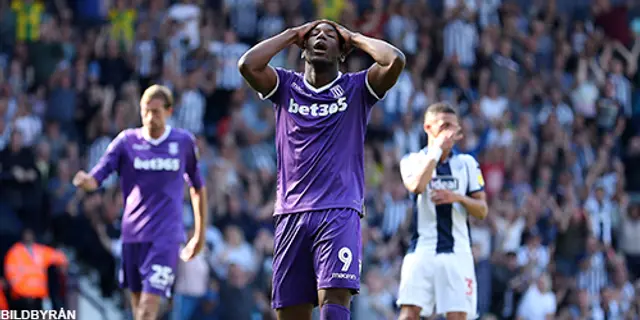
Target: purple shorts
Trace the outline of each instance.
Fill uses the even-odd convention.
[[[352,293],[357,294],[360,288],[361,256],[361,241],[360,218],[357,211],[348,209],[331,209],[290,214],[279,215],[275,217],[276,225],[274,245],[272,307],[275,309],[302,304],[318,304],[317,290],[331,288],[342,288],[351,289]]]
[[[127,288],[132,292],[142,292],[149,293],[170,298],[175,277],[175,271],[177,266],[181,244],[177,243],[143,242],[138,243],[122,243],[122,261],[119,276],[120,284],[122,288]]]

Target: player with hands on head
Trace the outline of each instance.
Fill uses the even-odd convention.
[[[474,264],[467,220],[469,215],[484,220],[488,211],[484,189],[484,181],[478,163],[471,155],[458,153],[453,150],[455,142],[462,139],[458,116],[454,108],[445,103],[435,103],[426,109],[424,121],[424,129],[428,136],[428,146],[419,152],[409,154],[400,161],[401,177],[406,188],[416,196],[416,210],[413,228],[414,234],[403,263],[397,304],[401,307],[400,320],[415,320],[433,315],[434,307],[437,314],[444,314],[448,320],[475,319],[477,302]]]
[[[199,167],[198,152],[193,135],[185,130],[170,127],[166,123],[173,110],[173,98],[170,90],[165,86],[153,85],[144,92],[140,102],[143,127],[123,130],[111,143],[97,165],[89,173],[81,171],[74,176],[73,185],[85,191],[94,191],[114,172],[118,173],[125,202],[122,224],[122,267],[119,278],[121,285],[130,290],[133,313],[136,320],[157,320],[161,298],[170,297],[178,259],[191,260],[204,248],[207,222],[206,191]],[[194,214],[194,234],[183,249],[179,248],[185,240],[185,231],[182,218],[185,180],[191,186],[190,193]]]
[[[405,58],[401,51],[386,42],[355,33],[331,21],[323,20],[308,23],[285,31],[261,42],[246,52],[237,64],[243,77],[262,99],[273,101],[276,118],[276,145],[278,160],[278,180],[275,210],[275,222],[272,306],[276,311],[279,320],[310,320],[313,307],[319,304],[321,320],[350,320],[350,299],[360,289],[361,252],[360,217],[363,213],[364,187],[364,141],[369,114],[372,108],[396,82],[405,65]],[[270,61],[276,54],[292,45],[300,46],[305,64],[303,73],[268,66]],[[369,69],[354,73],[341,74],[338,67],[352,48],[361,50],[370,55],[375,62]]]

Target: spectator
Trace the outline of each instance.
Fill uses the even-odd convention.
[[[228,91],[232,91],[240,88],[243,83],[242,79],[237,68],[237,64],[241,55],[249,49],[247,45],[238,41],[236,33],[231,30],[227,30],[224,34],[224,41],[214,41],[209,46],[209,51],[216,56],[218,65],[217,70],[217,84],[220,89]]]
[[[550,259],[548,249],[540,243],[542,240],[540,234],[536,233],[531,233],[523,246],[519,250],[517,256],[519,266],[529,270],[533,275],[538,276],[542,274],[548,265]]]
[[[475,63],[475,52],[478,45],[478,32],[476,28],[475,20],[477,16],[477,2],[469,0],[446,0],[444,10],[446,25],[443,31],[444,40],[443,41],[445,59],[454,61],[461,66],[467,68],[473,67]]]
[[[19,41],[26,41],[30,42],[39,40],[40,35],[41,20],[43,20],[45,12],[45,6],[41,1],[35,0],[27,0],[23,1],[17,0],[13,0],[11,3],[11,7],[16,17],[16,32],[17,30],[16,39]]]
[[[589,220],[592,222],[591,230],[593,230],[595,236],[606,245],[611,245],[611,239],[612,225],[613,203],[608,199],[606,199],[605,191],[603,186],[601,185],[596,186],[595,194],[593,197],[589,197],[585,203],[585,210],[590,216]]]
[[[17,310],[40,310],[44,299],[49,297],[47,275],[48,269],[51,265],[55,265],[65,267],[68,263],[67,259],[64,254],[50,247],[35,243],[35,236],[32,230],[26,228],[22,236],[22,241],[14,245],[7,253],[5,257],[5,271],[11,290],[11,294],[14,306],[11,308]]]
[[[579,290],[575,295],[574,300],[575,302],[571,304],[560,312],[561,319],[572,319],[576,318],[597,319],[603,319],[604,317],[602,311],[598,308],[594,308],[594,305],[590,301],[589,297],[589,293],[585,290]]]
[[[111,25],[110,35],[112,39],[122,45],[129,46],[134,39],[135,31],[134,26],[136,19],[136,11],[132,8],[130,8],[126,0],[115,0],[115,6],[109,13],[109,17]]]
[[[250,244],[246,241],[243,233],[241,229],[234,225],[230,225],[224,230],[225,240],[223,246],[217,250],[212,257],[211,263],[217,268],[216,273],[223,279],[228,278],[227,269],[232,264],[242,272],[237,274],[239,279],[246,276],[246,274],[255,271],[256,265],[255,254]]]
[[[173,320],[185,320],[192,319],[201,301],[207,293],[209,282],[209,266],[205,257],[205,253],[201,253],[192,260],[187,262],[180,261],[175,282],[175,295],[173,299],[173,308],[171,318]],[[192,229],[188,235],[189,238],[194,234]]]
[[[175,120],[173,121],[178,127],[186,129],[196,135],[204,133],[203,125],[204,123],[205,103],[205,99],[198,87],[200,80],[201,82],[202,72],[199,68],[191,71],[187,76],[185,87],[175,112]]]
[[[631,280],[634,281],[640,278],[640,248],[636,245],[640,240],[640,207],[636,206],[630,208],[627,214],[624,209],[621,224],[622,231],[622,236],[620,240],[620,245],[625,257],[628,269],[631,274]]]
[[[168,15],[169,17],[183,26],[181,32],[188,41],[188,45],[191,49],[195,49],[199,47],[200,43],[199,23],[201,19],[202,15],[200,7],[194,4],[192,0],[183,0],[171,6],[168,10]]]
[[[356,313],[358,316],[358,320],[378,319],[382,320],[393,319],[395,315],[393,309],[394,300],[393,295],[389,290],[385,288],[384,278],[379,269],[375,268],[368,271],[364,278],[364,284],[359,296],[357,305],[359,309]]]
[[[518,308],[517,317],[520,320],[544,320],[553,319],[556,309],[556,299],[554,295],[550,290],[551,282],[550,278],[548,274],[542,274],[529,288],[524,295]]]
[[[608,261],[604,253],[598,249],[598,241],[594,238],[589,238],[586,250],[586,256],[581,259],[579,264],[580,266],[576,279],[578,288],[587,290],[590,298],[594,303],[599,301],[601,290],[608,285],[607,266]]]
[[[243,267],[232,263],[229,267],[228,277],[223,282],[220,291],[220,304],[226,307],[222,309],[220,317],[221,320],[248,320],[252,319],[255,305],[253,299],[253,293],[249,282],[249,278],[247,273]]]

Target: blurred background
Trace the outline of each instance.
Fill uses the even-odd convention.
[[[395,319],[400,265],[407,246],[413,206],[399,178],[398,160],[406,153],[418,151],[427,142],[421,126],[422,112],[432,102],[445,100],[457,107],[462,117],[465,138],[456,148],[475,156],[481,164],[491,205],[487,220],[470,222],[478,285],[478,309],[485,319],[640,319],[640,72],[640,5],[639,1],[573,0],[76,0],[0,0],[0,252],[3,256],[0,308],[74,308],[80,319],[128,319],[128,301],[116,284],[120,257],[119,224],[123,201],[115,176],[96,194],[77,193],[70,181],[76,170],[92,168],[118,131],[139,125],[139,97],[144,88],[155,82],[172,88],[177,100],[171,125],[191,130],[198,138],[203,174],[208,182],[210,221],[207,250],[194,261],[180,265],[176,275],[175,296],[164,315],[165,319],[274,319],[270,304],[270,288],[276,163],[273,108],[247,88],[236,69],[237,60],[250,46],[291,26],[321,17],[339,21],[350,29],[392,42],[406,54],[408,63],[397,84],[372,111],[365,152],[368,214],[363,224],[364,257],[361,294],[354,299],[352,317],[359,320]],[[301,70],[300,51],[293,47],[273,58],[273,65]],[[354,52],[344,66],[345,72],[366,68],[373,62],[361,52]],[[185,197],[184,224],[188,230],[193,224],[191,205]]]

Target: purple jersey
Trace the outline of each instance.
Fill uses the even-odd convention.
[[[366,71],[355,73],[341,74],[332,82],[321,88],[315,88],[307,82],[302,74],[276,68],[278,82],[274,90],[262,98],[271,100],[275,104],[276,122],[276,144],[278,159],[277,197],[275,207],[275,214],[279,214],[336,208],[352,208],[359,212],[362,210],[364,191],[364,142],[367,124],[371,108],[379,99],[368,84]]]
[[[122,225],[122,242],[152,242],[160,239],[172,242],[180,242],[185,240],[184,228],[182,218],[185,180],[192,186],[199,189],[203,184],[199,168],[197,150],[193,135],[184,130],[167,127],[163,136],[157,139],[145,137],[141,128],[124,130],[112,141],[103,157],[90,173],[100,185],[113,171],[118,172],[125,203]]]

